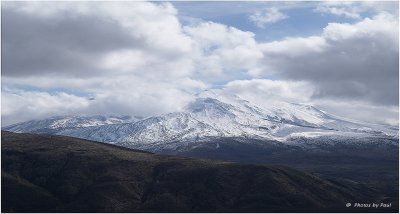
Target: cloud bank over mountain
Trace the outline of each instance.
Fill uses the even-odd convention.
[[[313,104],[337,114],[371,122],[397,124],[399,88],[398,12],[391,9],[367,10],[373,6],[364,3],[363,10],[347,10],[361,5],[326,5],[316,4],[303,10],[316,16],[327,13],[350,17],[353,21],[327,23],[324,28],[311,35],[285,37],[272,41],[261,41],[256,33],[223,23],[204,19],[189,23],[184,23],[177,7],[173,3],[130,2],[72,2],[68,3],[54,2],[5,2],[2,9],[2,64],[2,125],[55,115],[76,114],[117,114],[150,116],[178,110],[194,99],[193,94],[208,89],[218,88],[223,93],[237,94],[245,99],[256,99],[266,103],[272,100],[284,100]],[[285,18],[279,22],[290,22],[292,16],[286,4],[281,8],[275,4],[263,10],[263,17],[269,16],[275,10],[284,14]],[[247,17],[255,16],[260,9],[255,7],[252,13],[246,12],[242,18],[250,23]],[[269,26],[276,24],[270,21],[264,30],[268,33]],[[300,5],[289,5],[293,9]],[[340,7],[344,10],[333,9]]]

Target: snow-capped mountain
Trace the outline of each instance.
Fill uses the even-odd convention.
[[[139,118],[132,117],[128,116],[109,116],[95,115],[93,116],[57,116],[49,118],[42,120],[33,120],[12,125],[8,126],[2,130],[5,130],[15,132],[20,132],[43,133],[57,133],[57,132],[65,129],[78,128],[107,125],[114,124],[119,124],[135,122],[139,120]]]
[[[158,116],[143,118],[92,116],[94,117],[56,117],[44,120],[26,122],[4,127],[3,130],[18,132],[49,133],[69,136],[110,143],[115,143],[134,148],[151,150],[163,148],[174,149],[178,148],[182,142],[193,145],[197,142],[218,138],[240,138],[264,140],[283,142],[292,142],[296,139],[312,138],[319,137],[332,138],[343,137],[350,138],[371,137],[376,136],[394,138],[398,138],[398,131],[397,127],[356,122],[334,116],[308,105],[281,102],[262,108],[238,97],[223,100],[215,96],[203,96],[196,97],[193,102],[189,103],[182,112],[175,112]]]

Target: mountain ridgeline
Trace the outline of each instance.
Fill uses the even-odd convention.
[[[228,162],[160,155],[70,137],[2,132],[2,212],[9,212],[333,212],[337,211],[352,212],[358,209],[351,207],[345,207],[345,203],[363,201],[387,203],[384,198],[372,189],[321,178],[317,176],[287,167],[268,165],[245,165]],[[382,211],[375,208],[365,208],[360,211]],[[394,211],[396,204],[391,208],[383,211]]]
[[[183,111],[148,117],[108,116],[62,116],[25,122],[4,127],[1,129],[11,132],[45,134],[67,136],[105,143],[109,146],[117,146],[130,149],[136,149],[154,153],[187,157],[203,158],[248,164],[277,164],[296,168],[325,180],[352,188],[350,192],[357,191],[363,194],[362,188],[376,196],[369,201],[383,200],[393,202],[398,201],[399,177],[399,137],[398,127],[360,122],[338,117],[308,105],[280,102],[275,102],[262,107],[236,97],[227,98],[208,94],[205,96],[200,96],[186,106]],[[259,197],[253,196],[255,201],[265,197],[260,193]],[[234,208],[224,205],[221,209],[236,209],[238,205]],[[276,212],[282,208],[267,208]],[[145,209],[143,204],[134,209]],[[296,177],[291,180],[296,181],[301,178]],[[286,203],[293,204],[295,200]],[[239,180],[246,179],[240,176]]]
[[[312,107],[313,106],[281,102],[261,107],[257,106],[237,97],[220,100],[215,97],[199,97],[194,101],[189,103],[183,111],[170,113],[163,115],[144,118],[117,117],[113,116],[77,116],[55,117],[43,120],[29,121],[1,128],[7,131],[27,133],[47,133],[75,137],[102,142],[119,144],[149,151],[161,152],[165,150],[186,150],[198,145],[197,142],[213,141],[217,138],[242,138],[281,142],[288,145],[295,144],[305,138],[312,139],[326,138],[333,139],[352,139],[369,138],[398,139],[398,127],[356,122],[337,117]]]

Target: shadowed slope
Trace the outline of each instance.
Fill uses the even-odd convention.
[[[348,202],[367,200],[372,192],[368,190],[361,190],[337,183],[321,179],[313,175],[289,168],[276,166],[244,165],[227,162],[159,155],[68,137],[2,132],[2,212],[9,212],[167,212],[171,211],[202,212],[257,212],[336,211],[344,209],[349,212],[343,205]]]

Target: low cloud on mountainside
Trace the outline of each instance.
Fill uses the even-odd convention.
[[[266,2],[264,8],[247,3],[242,13],[232,14],[223,11],[219,14],[220,20],[207,21],[207,17],[192,17],[197,21],[188,23],[182,21],[185,8],[180,11],[179,4],[142,2],[71,2],[67,3],[53,2],[4,2],[2,9],[2,124],[6,125],[26,120],[66,114],[121,114],[150,116],[179,110],[194,98],[193,94],[206,89],[218,88],[225,93],[237,94],[248,100],[261,100],[260,105],[270,100],[309,103],[338,115],[371,122],[394,124],[398,123],[399,72],[398,11],[392,8],[399,3],[349,4],[328,4],[314,3],[305,5]],[[295,22],[298,11],[316,16],[329,16],[332,21],[304,36],[286,36],[269,42],[259,39],[263,35],[245,29],[257,26],[266,34],[280,26],[282,32],[290,22]],[[233,17],[244,22],[244,26],[230,26],[223,17]],[[279,19],[267,19],[278,12],[283,16]],[[234,2],[226,2],[224,6],[229,7]]]

